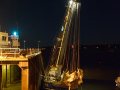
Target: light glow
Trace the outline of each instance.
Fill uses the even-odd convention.
[[[62,25],[61,31],[65,30],[64,29],[64,27]]]
[[[16,36],[17,34],[17,32],[14,32],[13,35]]]
[[[74,0],[70,0],[70,5],[72,5],[73,1]]]
[[[71,7],[73,3],[73,0],[70,0],[69,3],[70,8]]]

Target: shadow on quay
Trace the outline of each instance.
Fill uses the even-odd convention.
[[[6,87],[7,88],[2,88],[2,90],[21,90],[21,83],[19,82],[20,83],[16,82],[18,83],[11,84]]]

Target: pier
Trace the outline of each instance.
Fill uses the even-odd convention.
[[[4,86],[8,86],[6,85],[8,81],[6,80],[10,80],[8,78],[8,73],[11,73],[7,71],[9,69],[7,68],[11,66],[9,65],[18,65],[21,69],[21,89],[24,90],[38,90],[39,86],[39,82],[38,84],[36,80],[40,79],[39,78],[38,74],[39,76],[41,72],[39,66],[43,65],[41,63],[41,51],[39,51],[36,49],[23,50],[19,48],[0,48],[0,53],[1,51],[0,58],[0,78],[4,77],[4,81],[2,78],[0,81],[1,85],[1,89],[0,90],[2,90],[3,85]],[[5,73],[6,76],[2,76],[3,74],[4,73]],[[3,70],[4,67],[6,71],[4,72]],[[37,66],[39,68],[36,68],[36,64]],[[35,74],[37,73],[38,75]],[[39,65],[40,64],[42,65]]]
[[[5,90],[3,89],[9,87],[10,84],[17,80],[21,81],[21,90],[38,90],[39,88],[40,81],[41,77],[40,77],[43,71],[43,66],[41,53],[41,49],[40,48],[34,49],[36,48],[31,48],[27,49],[25,48],[25,44],[23,49],[20,48],[19,36],[16,31],[15,33],[14,31],[13,35],[9,35],[8,33],[4,32],[0,32],[0,90]]]

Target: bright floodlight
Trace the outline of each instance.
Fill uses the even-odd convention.
[[[70,8],[73,2],[73,0],[70,0],[69,5],[70,3]]]
[[[70,6],[73,2],[73,0],[70,0]]]
[[[14,32],[13,35],[16,36],[17,34],[17,32]]]

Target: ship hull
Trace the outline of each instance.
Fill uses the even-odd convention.
[[[80,87],[81,86],[77,84],[79,83],[76,81],[78,80],[74,81],[70,83],[70,87],[69,87],[68,83],[57,83],[47,82],[43,82],[44,86],[43,84],[43,90],[68,90],[70,88],[70,90],[77,90],[79,86]]]

